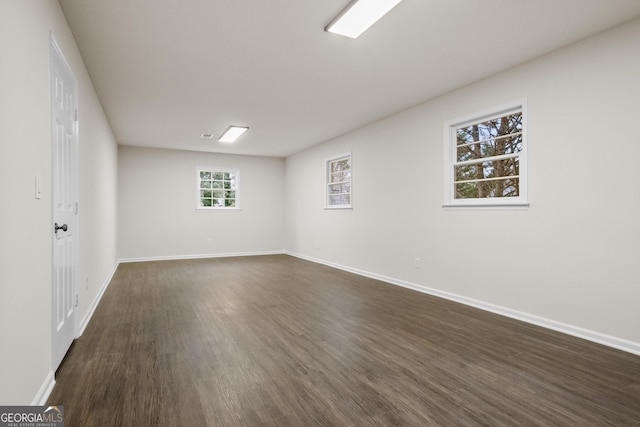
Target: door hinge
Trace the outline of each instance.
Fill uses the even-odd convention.
[[[78,307],[79,301],[79,295],[77,292],[75,296],[76,297],[75,300],[75,307]]]
[[[74,116],[73,120],[77,122],[78,120],[78,109],[75,109]]]
[[[78,214],[78,202],[75,202],[74,205],[74,214]]]

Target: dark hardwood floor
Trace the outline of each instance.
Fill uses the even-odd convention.
[[[283,255],[121,264],[83,336],[75,342],[57,374],[57,383],[47,403],[64,405],[66,426],[530,426],[640,426],[640,357],[441,299]]]

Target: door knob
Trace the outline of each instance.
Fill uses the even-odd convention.
[[[58,223],[55,223],[55,233],[57,233],[60,229],[66,232],[68,228],[67,224],[63,224],[62,226],[59,226]]]

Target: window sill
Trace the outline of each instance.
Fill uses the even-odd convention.
[[[211,207],[213,208],[203,207],[197,207],[195,210],[199,212],[232,212],[239,211],[242,209],[238,207],[228,208],[217,208]]]
[[[353,210],[352,206],[348,205],[350,206],[326,206],[325,205],[324,210],[343,210],[341,211],[349,210]]]
[[[530,206],[530,202],[518,202],[516,203],[498,203],[466,204],[449,204],[445,203],[442,207],[446,210],[489,210],[493,211],[506,210],[527,210]]]

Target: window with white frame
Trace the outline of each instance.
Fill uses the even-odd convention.
[[[473,118],[448,124],[447,129],[445,177],[445,206],[490,206],[527,205],[526,121],[526,103],[522,102],[512,107],[488,114],[477,115]]]
[[[352,176],[351,159],[351,153],[327,160],[326,165],[326,208],[351,208],[352,198],[352,185],[351,180]]]
[[[235,169],[227,169],[204,167],[197,167],[197,209],[235,209],[239,208],[239,190],[238,185],[239,175],[239,171]]]

